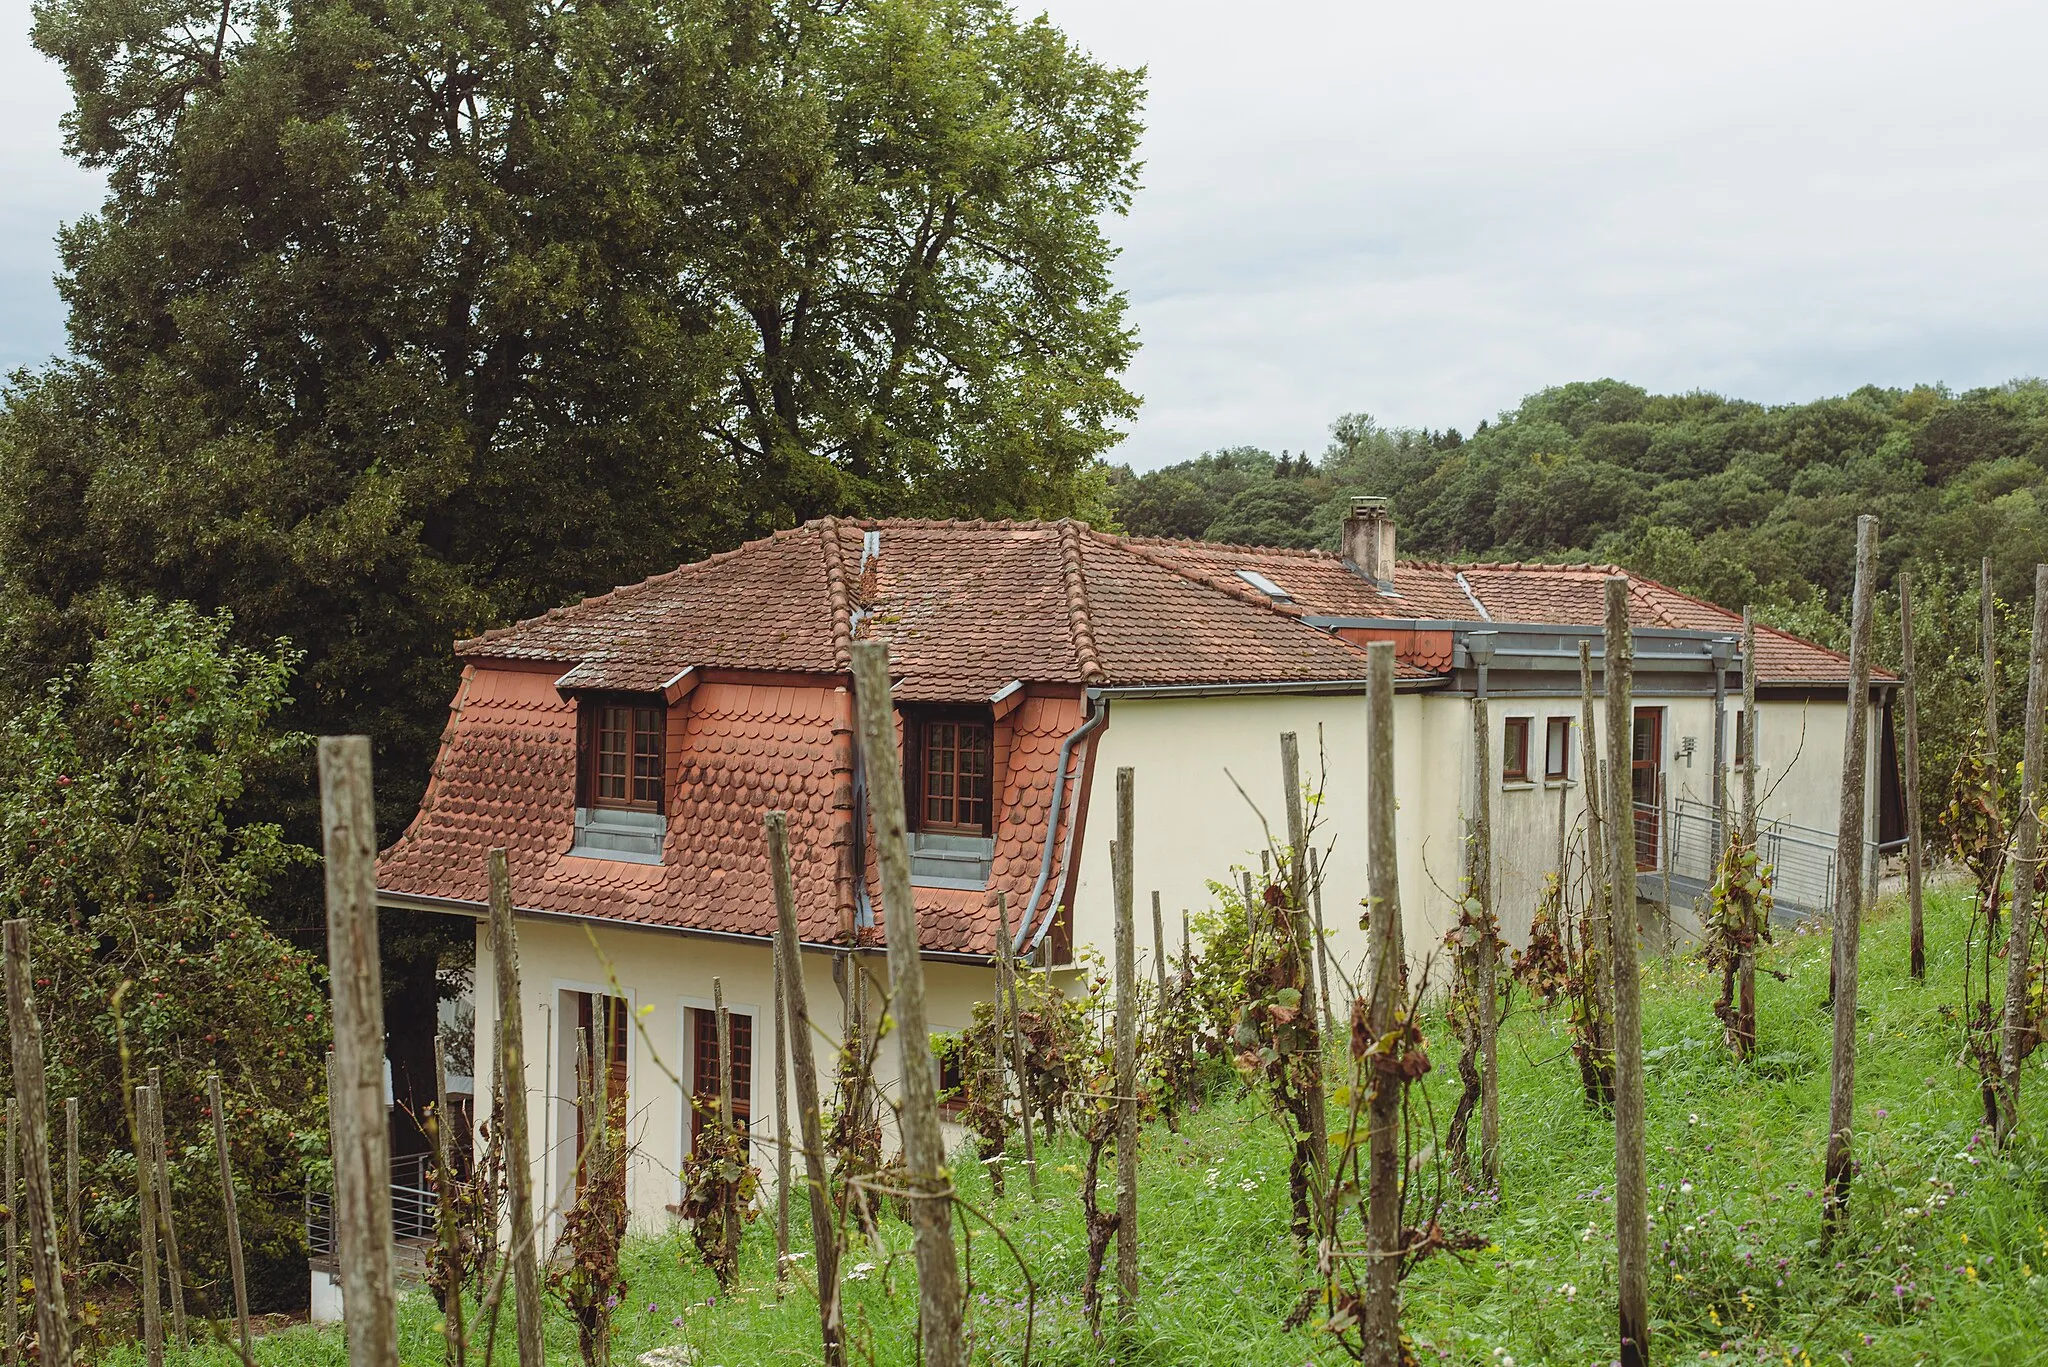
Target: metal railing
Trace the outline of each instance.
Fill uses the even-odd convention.
[[[391,1166],[391,1193],[394,1237],[399,1240],[432,1240],[438,1219],[438,1200],[429,1178],[430,1156],[421,1154],[394,1159]],[[309,1256],[328,1259],[335,1254],[331,1192],[310,1187],[305,1191],[304,1218]]]
[[[1759,821],[1758,844],[1762,860],[1773,867],[1773,903],[1782,916],[1823,915],[1832,907],[1838,872],[1837,833],[1781,820]],[[1654,870],[1668,878],[1675,901],[1682,891],[1702,891],[1713,883],[1724,839],[1721,822],[1712,804],[1688,798],[1665,803],[1660,814],[1657,808],[1637,803],[1638,850],[1644,849],[1646,828],[1655,828],[1658,837]],[[1863,842],[1866,869],[1876,852],[1875,842]]]

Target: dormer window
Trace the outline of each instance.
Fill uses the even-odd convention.
[[[996,786],[995,725],[988,709],[948,708],[944,709],[907,709],[904,714],[908,814],[911,826],[912,882],[919,886],[985,889],[993,855],[993,822]]]
[[[986,719],[947,714],[923,718],[917,723],[919,798],[916,828],[925,832],[986,836],[990,829],[990,782],[993,765],[992,727]]]
[[[576,833],[571,855],[635,862],[659,863],[665,834],[665,735],[667,716],[665,705],[644,695],[585,695],[578,700],[579,737]]]
[[[662,708],[644,705],[604,702],[596,703],[591,753],[591,803],[593,807],[658,812],[662,806],[663,770]]]

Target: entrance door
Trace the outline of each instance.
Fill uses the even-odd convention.
[[[1634,813],[1637,866],[1639,871],[1654,870],[1660,866],[1662,823],[1662,794],[1661,769],[1663,708],[1637,708],[1634,713],[1631,773],[1632,802]]]

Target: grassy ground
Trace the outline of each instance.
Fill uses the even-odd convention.
[[[2007,1155],[1994,1155],[1978,1131],[1975,1074],[1957,1068],[1958,1032],[1941,1013],[1958,998],[1966,902],[1943,894],[1930,906],[1928,984],[1907,977],[1905,918],[1887,904],[1863,937],[1853,1238],[1820,1252],[1818,1184],[1828,1098],[1827,937],[1791,935],[1766,957],[1788,980],[1760,979],[1760,1056],[1750,1068],[1732,1067],[1709,1009],[1716,985],[1693,960],[1652,961],[1645,975],[1657,1361],[2021,1363],[2048,1359],[2048,1146],[2025,1128]],[[1045,1364],[1300,1364],[1337,1362],[1343,1355],[1317,1330],[1278,1327],[1304,1283],[1288,1234],[1284,1152],[1277,1128],[1229,1086],[1177,1136],[1151,1130],[1141,1182],[1143,1304],[1134,1324],[1099,1347],[1088,1338],[1077,1305],[1084,1253],[1071,1147],[1047,1154],[1046,1198],[1035,1207],[1017,1188],[995,1203],[979,1170],[962,1174],[963,1189],[1002,1223],[1031,1264],[1039,1294],[1032,1359]],[[1484,1253],[1429,1261],[1405,1286],[1405,1319],[1424,1363],[1607,1363],[1614,1343],[1611,1128],[1582,1105],[1559,1023],[1520,1011],[1501,1035],[1503,1199],[1467,1199],[1449,1220],[1491,1237]],[[633,1247],[630,1293],[618,1314],[615,1361],[668,1345],[690,1345],[703,1365],[817,1361],[815,1301],[798,1289],[778,1304],[771,1287],[772,1234],[765,1220],[751,1230],[739,1290],[723,1298],[676,1238]],[[910,1362],[915,1303],[905,1228],[889,1228],[898,1257],[856,1252],[845,1310],[859,1361]],[[1025,1324],[1023,1280],[995,1239],[977,1231],[971,1250],[978,1360],[1019,1362]],[[344,1361],[338,1333],[295,1329],[264,1339],[257,1358],[282,1367]],[[406,1362],[439,1362],[438,1313],[417,1296],[402,1310]],[[1451,1048],[1437,1031],[1432,1096],[1441,1117],[1452,1102]],[[558,1317],[549,1323],[549,1362],[575,1361],[574,1333]],[[2034,1115],[2048,1115],[2048,1080],[2037,1057],[2026,1083]],[[184,1362],[229,1363],[227,1353],[194,1349]],[[509,1314],[501,1330],[498,1361],[511,1361]]]

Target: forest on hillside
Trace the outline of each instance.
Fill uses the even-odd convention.
[[[1978,723],[1980,566],[1990,559],[1999,638],[2001,739],[2008,765],[2017,763],[2035,565],[2048,559],[2048,383],[2035,378],[1956,394],[1937,385],[1901,389],[1866,386],[1846,395],[1778,407],[1701,392],[1662,396],[1614,379],[1545,388],[1473,432],[1388,428],[1361,413],[1338,418],[1322,457],[1236,446],[1145,473],[1113,468],[1108,498],[1123,529],[1133,534],[1334,549],[1348,498],[1360,494],[1390,499],[1403,558],[1613,563],[1732,609],[1755,606],[1760,619],[1834,646],[1844,645],[1858,514],[1875,513],[1882,529],[1875,653],[1886,668],[1899,664],[1898,574],[1912,572],[1926,766],[1925,815],[1939,826],[1954,768]]]

